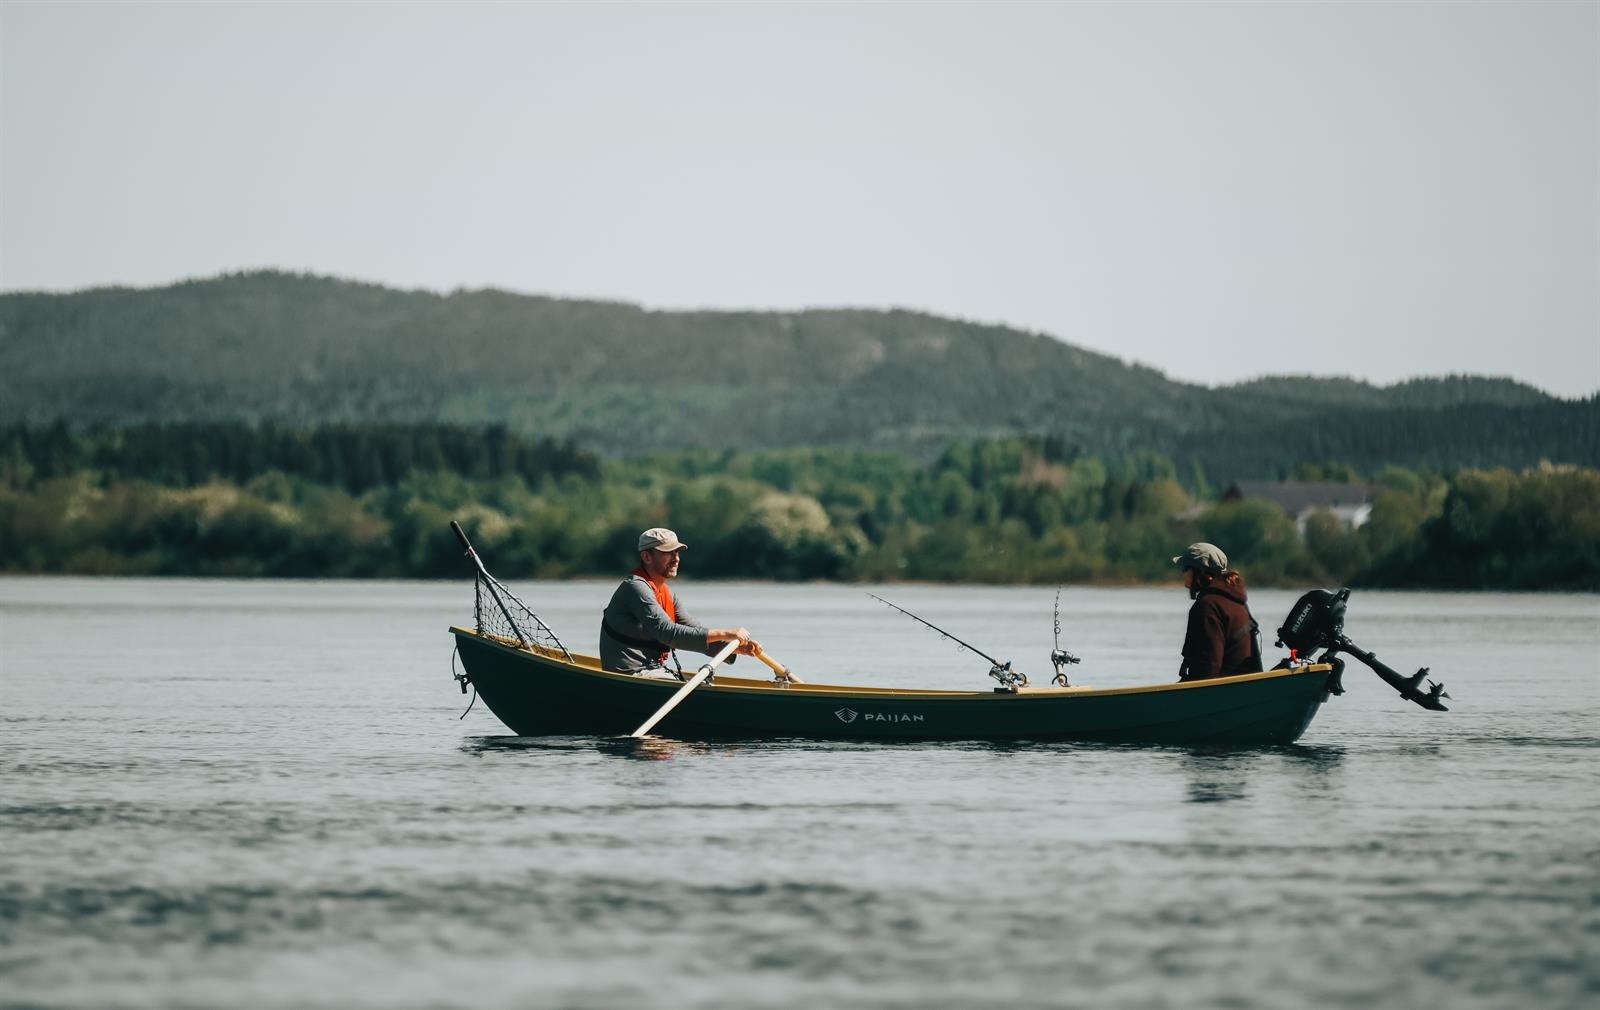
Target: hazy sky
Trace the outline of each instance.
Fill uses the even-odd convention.
[[[0,2],[0,290],[145,284],[266,265],[434,289],[486,286],[677,307],[900,306],[1039,330],[1204,383],[1286,372],[1344,373],[1384,382],[1443,371],[1511,375],[1568,396],[1600,389],[1600,3],[912,4],[117,4]]]

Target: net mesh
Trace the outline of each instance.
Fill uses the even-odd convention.
[[[512,646],[539,646],[561,652],[571,662],[573,657],[553,631],[518,597],[492,576],[480,572],[476,579],[474,616],[478,632]]]

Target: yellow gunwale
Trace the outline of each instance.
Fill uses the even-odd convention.
[[[1101,697],[1166,691],[1203,689],[1208,687],[1332,671],[1331,664],[1304,664],[1296,667],[1196,681],[1164,683],[1113,688],[1071,687],[1025,687],[1014,693],[989,690],[915,689],[821,684],[808,681],[781,686],[769,680],[756,680],[718,675],[715,680],[701,686],[699,690],[731,693],[796,694],[891,697],[1008,701],[1036,697]],[[569,664],[561,650],[535,645],[525,650],[519,643],[458,626],[450,626],[452,634],[476,639],[491,646],[516,654],[532,654],[542,659],[588,674],[635,684],[647,682],[669,687],[675,682],[643,680],[632,675],[602,670],[596,657],[572,651],[571,655],[578,662]]]

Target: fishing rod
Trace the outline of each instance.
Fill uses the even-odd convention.
[[[1064,667],[1080,663],[1080,658],[1060,647],[1061,620],[1060,615],[1060,602],[1062,587],[1058,586],[1055,596],[1054,612],[1053,616],[1054,644],[1050,657],[1056,671],[1053,682],[1062,687],[1071,686]]]
[[[921,617],[875,594],[867,593],[870,597],[915,620],[934,631],[944,638],[951,641],[986,660],[992,665],[989,674],[1003,686],[999,689],[1015,692],[1017,688],[1027,686],[1028,680],[1024,673],[1012,670],[1010,660],[1002,663],[980,649]]]

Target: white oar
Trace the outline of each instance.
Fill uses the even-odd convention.
[[[687,682],[659,709],[645,722],[630,735],[634,738],[643,737],[711,674],[714,668],[733,654],[740,644],[738,639],[727,641],[725,646]]]

